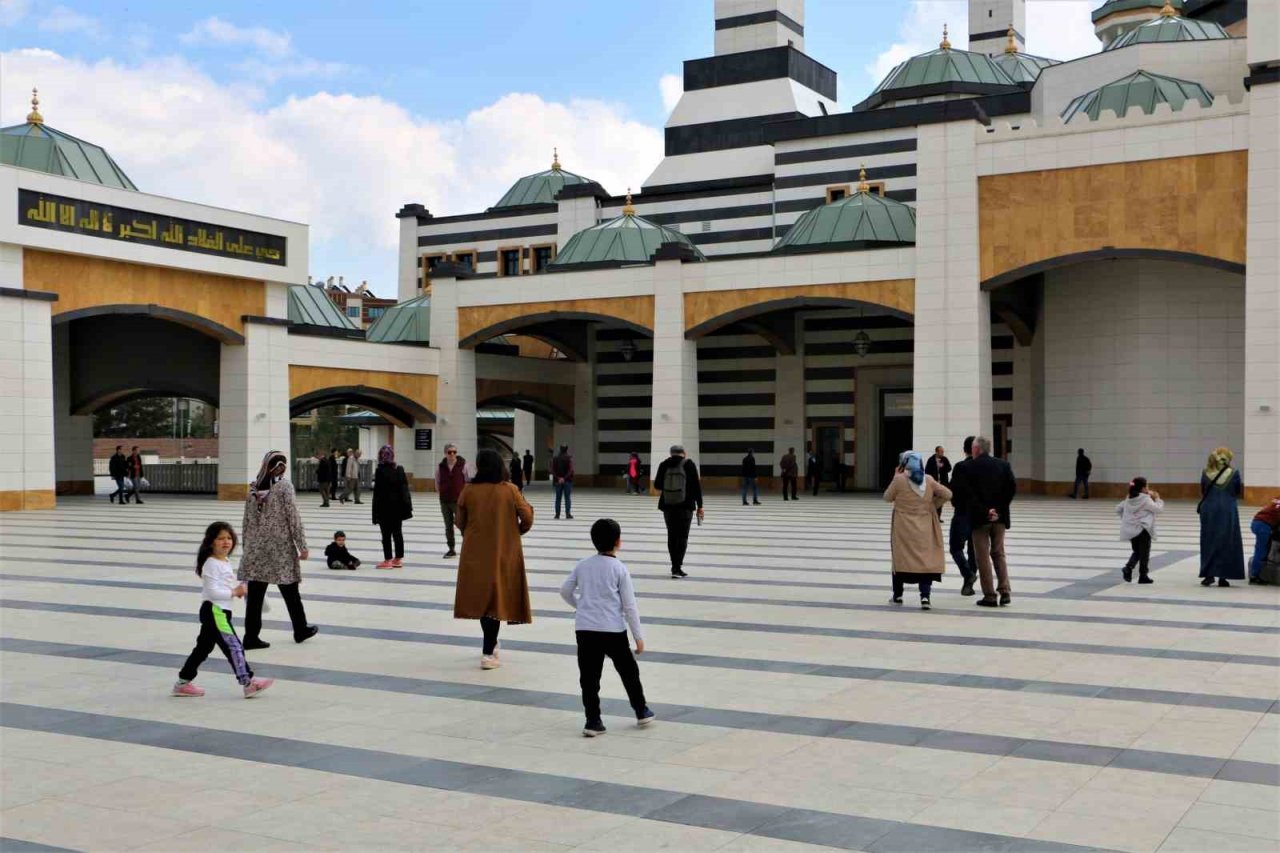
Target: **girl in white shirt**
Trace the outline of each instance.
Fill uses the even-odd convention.
[[[198,672],[198,668],[207,658],[216,645],[226,656],[238,681],[242,685],[245,698],[254,696],[272,686],[273,679],[255,679],[246,659],[243,647],[231,624],[234,598],[244,598],[247,586],[237,581],[235,572],[228,560],[237,543],[235,532],[229,523],[220,521],[208,526],[197,556],[195,573],[203,579],[202,602],[199,612],[200,630],[196,644],[181,670],[171,695],[182,697],[202,697],[206,691],[192,683]]]
[[[1149,573],[1149,561],[1152,541],[1155,537],[1156,516],[1164,509],[1164,503],[1157,492],[1149,488],[1147,478],[1135,477],[1129,484],[1128,497],[1117,505],[1116,511],[1121,517],[1121,538],[1130,541],[1132,554],[1122,571],[1123,580],[1131,583],[1134,566],[1139,569],[1139,584],[1150,584],[1154,582]]]

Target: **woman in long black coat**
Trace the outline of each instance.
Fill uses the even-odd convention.
[[[375,567],[379,569],[402,568],[404,554],[403,521],[412,517],[412,502],[407,477],[403,467],[395,464],[393,447],[385,445],[378,451],[378,464],[374,477],[372,509],[372,521],[380,527],[384,556],[384,560]]]

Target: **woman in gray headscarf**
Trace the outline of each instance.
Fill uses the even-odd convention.
[[[898,469],[883,498],[894,505],[891,530],[893,605],[901,604],[905,583],[919,584],[922,610],[931,609],[930,595],[932,583],[940,580],[946,569],[944,542],[938,511],[952,496],[952,491],[925,473],[922,455],[915,451],[907,451],[901,455]]]
[[[300,562],[310,557],[292,483],[284,476],[287,470],[287,458],[281,451],[272,450],[265,455],[258,475],[251,485],[246,501],[242,530],[243,551],[237,578],[247,583],[244,649],[257,649],[270,647],[260,637],[262,608],[268,584],[276,584],[285,602],[292,624],[295,642],[301,643],[316,634],[319,628],[308,624],[299,589],[301,579]]]

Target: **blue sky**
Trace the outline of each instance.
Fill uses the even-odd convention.
[[[644,4],[604,0],[494,0],[406,2],[224,2],[213,5],[136,0],[116,6],[74,1],[0,0],[0,121],[8,125],[23,120],[32,84],[41,88],[43,114],[52,126],[105,145],[144,191],[308,222],[312,227],[312,272],[318,277],[342,274],[390,295],[395,283],[395,209],[415,200],[442,214],[483,210],[521,175],[545,167],[556,144],[567,167],[602,181],[613,193],[639,186],[661,157],[661,131],[683,60],[712,55],[712,0],[650,0]],[[897,60],[936,46],[943,20],[951,22],[952,40],[960,47],[967,24],[964,0],[807,0],[806,52],[838,71],[843,108],[862,98]],[[1029,49],[1064,60],[1097,49],[1088,20],[1089,0],[1029,0]]]

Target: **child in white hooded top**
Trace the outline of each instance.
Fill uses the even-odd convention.
[[[1130,541],[1132,554],[1122,571],[1125,582],[1131,582],[1134,566],[1139,567],[1139,584],[1150,584],[1154,582],[1149,575],[1149,561],[1151,544],[1155,537],[1155,518],[1164,509],[1164,503],[1157,492],[1150,489],[1146,477],[1137,477],[1129,483],[1128,497],[1117,505],[1116,511],[1121,517],[1121,538]]]

